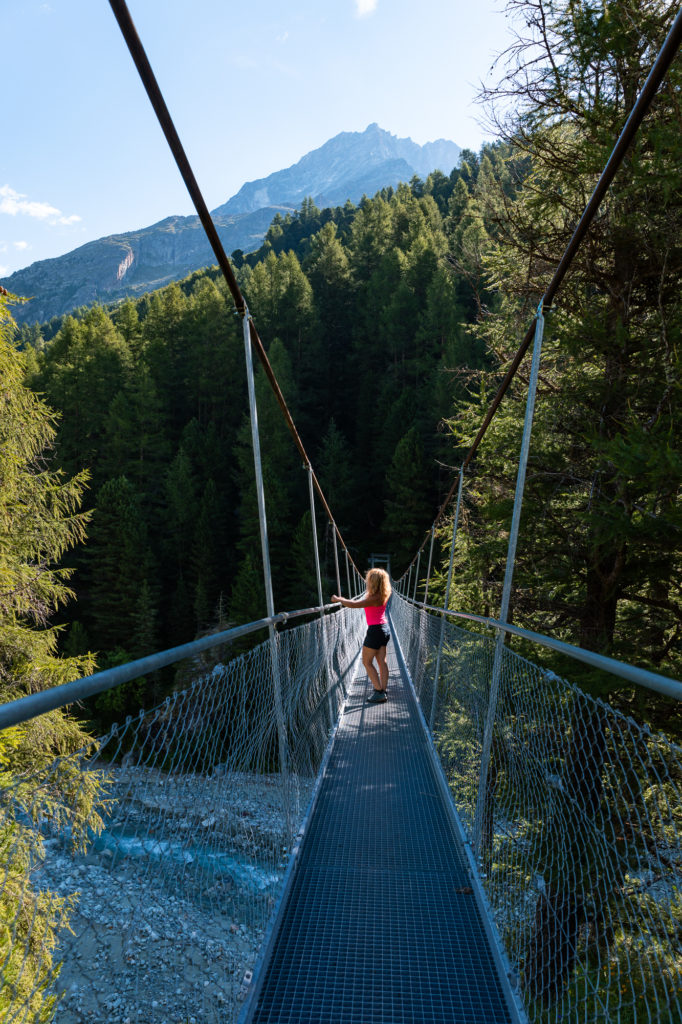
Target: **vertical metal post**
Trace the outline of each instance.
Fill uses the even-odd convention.
[[[411,642],[409,648],[409,658],[415,680],[418,676],[418,665],[417,663],[420,651],[422,619],[421,614],[416,607],[413,610],[413,615],[417,625],[417,629],[413,627]],[[416,602],[419,577],[419,572],[421,553],[421,549],[418,551],[412,599]]]
[[[320,607],[320,617],[324,618],[323,605],[323,599],[321,577],[319,553],[316,525],[316,518],[312,472],[312,467],[307,465],[309,488],[313,541],[315,561],[318,596],[318,604]]]
[[[409,598],[411,585],[412,571],[414,563],[410,564],[407,581],[405,589],[405,596]]]
[[[514,504],[509,539],[500,615],[500,621],[506,624],[508,614],[522,506],[533,418],[544,326],[543,306],[544,296],[538,307],[527,400],[516,485]],[[478,794],[475,814],[473,843],[476,856],[480,858],[481,854],[483,823],[487,793],[487,780],[491,755],[493,730],[496,714],[501,674],[505,635],[504,629],[498,629],[488,707],[482,749]]]
[[[321,641],[324,654],[325,668],[329,677],[327,661],[327,652],[324,631],[324,621],[323,600],[320,565],[318,542],[317,536],[315,504],[312,471],[312,467],[309,463],[306,467],[308,473],[309,491],[314,552],[318,594],[318,604],[320,608],[321,636]],[[330,727],[334,725],[335,717],[333,711],[333,705],[330,685],[327,689]]]
[[[243,318],[243,330],[253,452],[264,576],[267,615],[272,618],[275,613],[264,493],[252,354],[250,335],[250,317],[246,306]],[[277,638],[274,626],[269,624],[269,633],[272,667],[274,697],[278,736],[280,768],[283,782],[285,810],[289,834],[292,830],[287,744],[281,690],[281,679]]]
[[[332,522],[334,550],[335,568],[336,572],[337,594],[341,596],[341,588],[339,564],[337,538],[336,525]]]
[[[348,552],[346,548],[344,548],[346,570],[346,574],[348,587],[348,598],[352,597],[352,592],[350,572],[350,562]]]
[[[431,529],[431,538],[426,580],[424,596],[424,604],[428,604],[428,591],[430,580],[430,576],[432,565],[432,561],[435,532],[435,523]]]
[[[449,608],[450,593],[453,570],[455,548],[463,484],[463,470],[460,469],[457,500],[453,528],[448,575],[447,579],[444,606],[445,610]],[[434,728],[439,679],[445,626],[445,615],[441,621],[441,628],[433,688],[432,704],[429,722],[429,727],[432,733]]]
[[[420,560],[421,556],[421,550],[419,550],[417,558],[417,562],[415,574],[415,578],[413,596],[413,600],[416,602],[419,577]]]

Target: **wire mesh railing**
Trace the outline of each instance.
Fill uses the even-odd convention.
[[[565,1022],[653,1022],[667,1024],[682,1020],[682,749],[666,737],[651,731],[561,678],[505,648],[490,761],[484,788],[484,807],[477,808],[484,731],[495,652],[495,639],[465,630],[394,595],[392,615],[426,720],[433,716],[433,738],[460,817],[472,845],[476,819],[482,821],[480,842],[482,879],[506,953],[518,973],[529,1020],[546,1024]],[[440,663],[436,697],[433,686],[440,649]]]
[[[361,617],[343,610],[278,634],[274,664],[271,641],[209,671],[198,669],[191,685],[93,741],[88,748],[37,767],[32,775],[18,778],[0,761],[0,1019],[4,1022],[130,1022],[185,1024],[236,1020],[259,950],[281,890],[289,855],[308,806],[320,765],[360,648]],[[280,770],[280,725],[274,699],[273,669],[279,673],[287,758],[285,773]]]

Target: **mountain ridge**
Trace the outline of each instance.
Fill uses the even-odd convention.
[[[341,132],[289,167],[243,185],[236,194],[211,212],[223,246],[229,254],[238,248],[246,253],[258,248],[276,214],[294,213],[309,196],[319,208],[341,206],[348,200],[356,203],[363,197],[416,176],[425,177],[436,169],[449,173],[459,160],[461,149],[455,143],[442,139],[421,146],[410,139],[400,139],[373,123],[363,132]],[[171,215],[140,229],[95,239],[59,257],[35,262],[0,281],[12,293],[31,297],[14,311],[18,323],[37,323],[96,302],[107,303],[138,295],[184,277],[194,271],[216,261],[198,217]]]
[[[360,157],[374,167],[402,162],[403,167],[413,175],[426,176],[437,168],[449,173],[457,163],[461,150],[456,144],[442,139],[421,146],[408,138],[400,139],[373,123],[363,132],[341,132],[318,148],[305,155],[296,163],[287,168],[255,181],[245,183],[233,197],[213,212],[219,214],[250,212],[261,206],[267,205],[270,198],[270,186],[275,185],[277,201],[298,206],[309,194],[318,206],[341,205],[351,196],[341,196],[339,189],[339,178],[345,177],[344,168]],[[304,177],[306,182],[305,190],[297,184],[290,186],[290,180],[299,181]],[[384,184],[398,184],[398,180]],[[440,168],[440,163],[451,164]]]

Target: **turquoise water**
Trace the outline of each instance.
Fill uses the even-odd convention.
[[[283,870],[275,870],[271,867],[253,862],[233,851],[214,851],[198,844],[184,843],[149,836],[142,838],[134,834],[120,834],[106,830],[93,841],[93,848],[99,852],[107,850],[113,854],[114,862],[124,859],[155,861],[174,870],[183,869],[183,873],[200,873],[213,881],[226,876],[240,889],[255,893],[266,893],[280,884],[283,876]]]

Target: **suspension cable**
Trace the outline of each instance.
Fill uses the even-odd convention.
[[[246,303],[196,179],[131,16],[125,0],[108,0],[174,158],[233,298],[238,314],[243,317],[248,314]],[[328,517],[343,548],[355,565],[337,525],[298,432],[252,318],[248,317],[251,342],[258,356],[293,439],[313,482]]]

